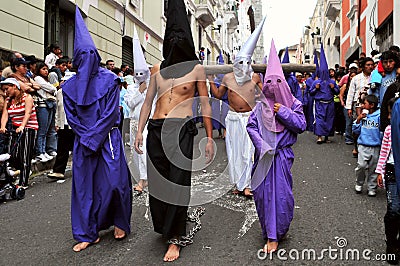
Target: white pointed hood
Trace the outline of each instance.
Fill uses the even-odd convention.
[[[251,67],[251,58],[256,46],[258,40],[261,34],[262,30],[266,17],[264,17],[262,21],[250,36],[248,40],[244,44],[241,49],[236,56],[234,62],[233,66],[233,70],[237,83],[241,86],[252,78],[253,71]]]
[[[134,28],[133,46],[134,64],[134,76],[136,80],[140,83],[145,82],[150,76],[150,72],[144,56],[136,28],[135,26]]]

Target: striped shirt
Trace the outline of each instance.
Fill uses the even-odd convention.
[[[350,83],[347,96],[345,108],[349,110],[350,109],[352,109],[352,104],[357,101],[360,94],[365,88],[369,88],[370,78],[370,76],[367,76],[362,72],[353,77],[353,78]]]
[[[11,102],[9,109],[8,107],[8,112],[9,116],[11,119],[13,126],[17,127],[21,126],[23,120],[25,115],[25,100],[28,94],[24,93],[23,94],[20,104],[15,104],[15,100],[11,98]],[[36,111],[34,106],[32,106],[32,111],[29,119],[26,125],[25,124],[25,128],[30,128],[36,130],[38,130],[38,124],[36,115]],[[8,103],[10,100],[10,98],[8,98],[7,101]]]
[[[378,161],[378,163],[375,171],[376,173],[384,175],[385,171],[385,167],[391,153],[392,155],[391,148],[391,143],[392,145],[391,136],[391,127],[389,124],[385,129],[381,147],[380,154]]]

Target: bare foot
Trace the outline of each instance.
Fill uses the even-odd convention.
[[[245,188],[243,192],[244,196],[248,197],[252,197],[253,195],[250,189],[251,188]]]
[[[126,236],[126,235],[125,231],[121,229],[116,226],[114,226],[114,238],[117,240],[121,240],[125,238]]]
[[[78,252],[79,252],[85,249],[91,245],[99,243],[100,239],[99,237],[98,239],[93,242],[81,242],[77,244],[73,247],[73,251]]]
[[[278,247],[278,242],[274,241],[270,241],[269,238],[267,242],[264,246],[263,250],[264,252],[269,254],[270,253],[276,252]]]
[[[136,191],[140,193],[144,192],[143,191],[143,187],[139,184],[138,184],[133,187],[134,191]]]
[[[174,261],[179,258],[180,248],[179,246],[174,244],[170,244],[166,253],[164,257],[164,261],[166,262],[170,262]]]
[[[234,189],[232,192],[232,194],[236,195],[240,194],[240,191],[238,189]]]
[[[140,179],[137,185],[133,187],[134,190],[140,193],[142,193],[144,188],[147,186],[147,181],[142,179]]]

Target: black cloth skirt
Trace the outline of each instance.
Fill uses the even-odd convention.
[[[147,150],[147,164],[149,192],[149,203],[154,229],[158,233],[162,234],[167,239],[174,238],[186,235],[186,228],[187,212],[190,199],[191,173],[193,153],[193,145],[194,137],[198,132],[195,124],[191,117],[185,118],[150,119],[148,123]]]

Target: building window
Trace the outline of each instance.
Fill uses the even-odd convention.
[[[73,53],[74,27],[74,14],[75,6],[72,2],[66,1],[59,1],[45,0],[45,33],[44,40],[45,48],[49,47],[50,44],[54,43],[58,43],[62,50],[64,55],[72,57]],[[45,56],[50,52],[45,50]]]
[[[125,64],[130,66],[131,68],[133,65],[133,47],[132,38],[128,36],[124,36],[122,39],[122,64]]]

